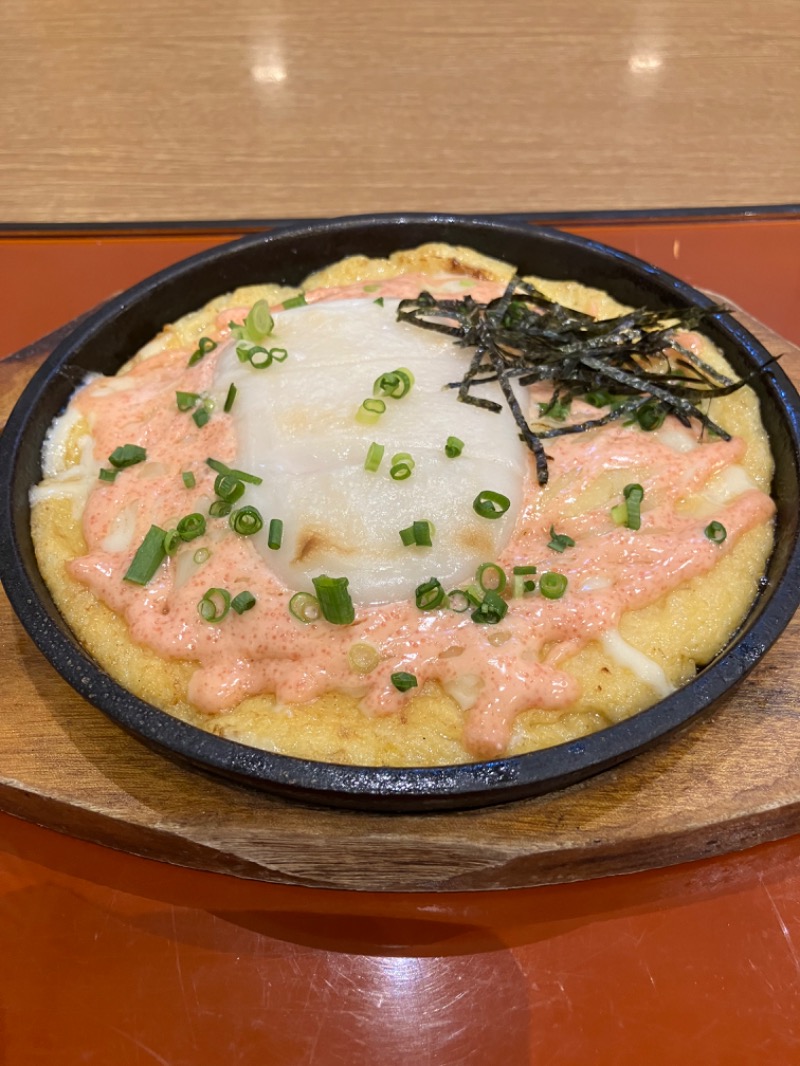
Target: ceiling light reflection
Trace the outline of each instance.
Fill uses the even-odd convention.
[[[277,84],[286,80],[287,74],[285,69],[281,63],[277,62],[269,62],[271,63],[258,64],[254,65],[249,69],[253,80],[260,84]]]
[[[635,74],[640,73],[651,73],[660,69],[663,64],[663,60],[660,55],[653,53],[639,53],[631,56],[628,61],[628,67],[630,72]]]

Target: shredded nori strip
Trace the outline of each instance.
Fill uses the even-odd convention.
[[[734,381],[717,371],[676,340],[677,330],[692,330],[726,310],[723,306],[655,311],[642,307],[613,318],[598,319],[550,300],[534,286],[515,275],[500,298],[481,304],[468,295],[460,299],[436,299],[427,291],[399,303],[398,320],[452,336],[456,345],[474,350],[463,378],[446,386],[458,390],[458,400],[497,413],[503,405],[471,392],[475,386],[497,381],[522,437],[535,458],[538,480],[542,486],[548,481],[547,459],[542,440],[589,430],[626,417],[632,423],[646,406],[641,425],[658,425],[668,413],[688,427],[693,420],[725,441],[731,436],[711,419],[701,404],[739,389],[746,381]],[[551,381],[554,393],[541,415],[562,420],[573,399],[604,393],[614,398],[606,414],[581,422],[533,430],[524,415],[511,383],[515,378],[521,387]]]

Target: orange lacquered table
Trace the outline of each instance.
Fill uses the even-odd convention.
[[[549,1064],[708,1064],[800,1064],[800,836],[714,860],[611,879],[499,893],[416,895],[346,893],[272,885],[167,866],[74,840],[0,814],[0,1064],[6,1066],[101,1064],[105,1066],[197,1066],[313,1063],[318,1066],[388,1063],[442,1066]],[[702,287],[723,293],[786,337],[800,342],[800,213],[789,210],[706,218],[562,220],[563,227],[634,252]],[[2,354],[8,354],[160,267],[254,227],[235,225],[147,231],[0,232],[0,282],[9,299]]]

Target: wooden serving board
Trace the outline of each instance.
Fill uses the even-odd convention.
[[[0,660],[3,664],[3,706],[0,718],[0,808],[34,822],[90,840],[168,862],[255,879],[317,887],[381,891],[434,891],[514,888],[636,871],[731,851],[791,834],[800,828],[800,621],[796,617],[782,638],[739,689],[697,726],[619,767],[557,794],[484,810],[431,815],[380,815],[304,807],[219,781],[161,758],[127,735],[71,690],[32,644],[2,594],[0,601]],[[16,396],[57,340],[54,336],[0,363],[0,425],[4,423]],[[800,380],[800,351],[744,315],[739,316],[796,380]]]

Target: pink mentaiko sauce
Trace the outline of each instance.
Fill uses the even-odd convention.
[[[467,711],[464,745],[478,757],[504,753],[517,715],[528,708],[567,709],[579,695],[577,682],[558,666],[561,660],[616,626],[623,611],[648,605],[691,578],[706,573],[746,531],[770,519],[775,505],[761,490],[747,490],[714,514],[728,532],[720,546],[703,536],[708,520],[677,513],[675,502],[723,468],[741,460],[745,446],[741,440],[717,441],[679,453],[652,435],[615,425],[598,432],[576,434],[549,442],[551,483],[570,473],[563,495],[545,496],[536,483],[532,462],[526,481],[524,501],[511,540],[497,562],[506,569],[528,564],[565,574],[570,584],[564,598],[549,601],[538,593],[511,600],[506,618],[497,626],[478,625],[451,610],[420,612],[412,602],[358,607],[353,625],[302,624],[290,615],[288,602],[296,590],[283,587],[249,540],[230,531],[227,518],[207,520],[207,534],[181,549],[189,554],[206,545],[212,554],[179,584],[176,558],[169,559],[144,589],[122,579],[150,524],[172,529],[182,516],[197,511],[207,516],[216,474],[204,462],[209,456],[235,467],[237,447],[232,416],[217,411],[202,429],[175,405],[175,391],[202,392],[211,388],[218,349],[188,368],[188,350],[169,350],[143,361],[121,379],[98,379],[79,392],[75,402],[92,426],[95,456],[102,462],[121,443],[139,444],[147,449],[147,461],[121,472],[113,484],[97,481],[82,516],[88,553],[69,564],[69,572],[127,621],[132,638],[166,657],[198,662],[189,690],[190,702],[206,713],[225,712],[249,696],[268,692],[287,704],[307,701],[332,690],[358,696],[368,714],[397,712],[409,697],[396,691],[389,676],[400,669],[415,674],[421,686],[426,680],[453,681],[470,673],[483,679],[474,705]],[[598,472],[610,467],[641,469],[645,498],[640,531],[614,526],[608,504],[580,518],[564,519],[565,506]],[[307,302],[355,296],[414,297],[423,288],[443,294],[432,278],[408,275],[367,286],[362,283],[307,294]],[[219,625],[201,619],[196,604],[211,586],[255,595],[257,606],[240,616],[231,611]],[[105,551],[102,543],[123,511],[135,506],[135,530],[129,551]],[[380,664],[367,675],[353,673],[347,653],[358,641],[374,646],[380,654]],[[447,291],[487,300],[501,291],[496,284],[471,280],[468,288],[447,278]],[[214,340],[226,338],[230,321],[241,321],[249,308],[231,308],[218,315]],[[559,556],[547,547],[551,526],[575,539],[577,545]],[[185,470],[195,474],[196,487],[186,490],[180,477]],[[576,418],[589,412],[575,403]],[[660,501],[648,510],[647,497]]]

